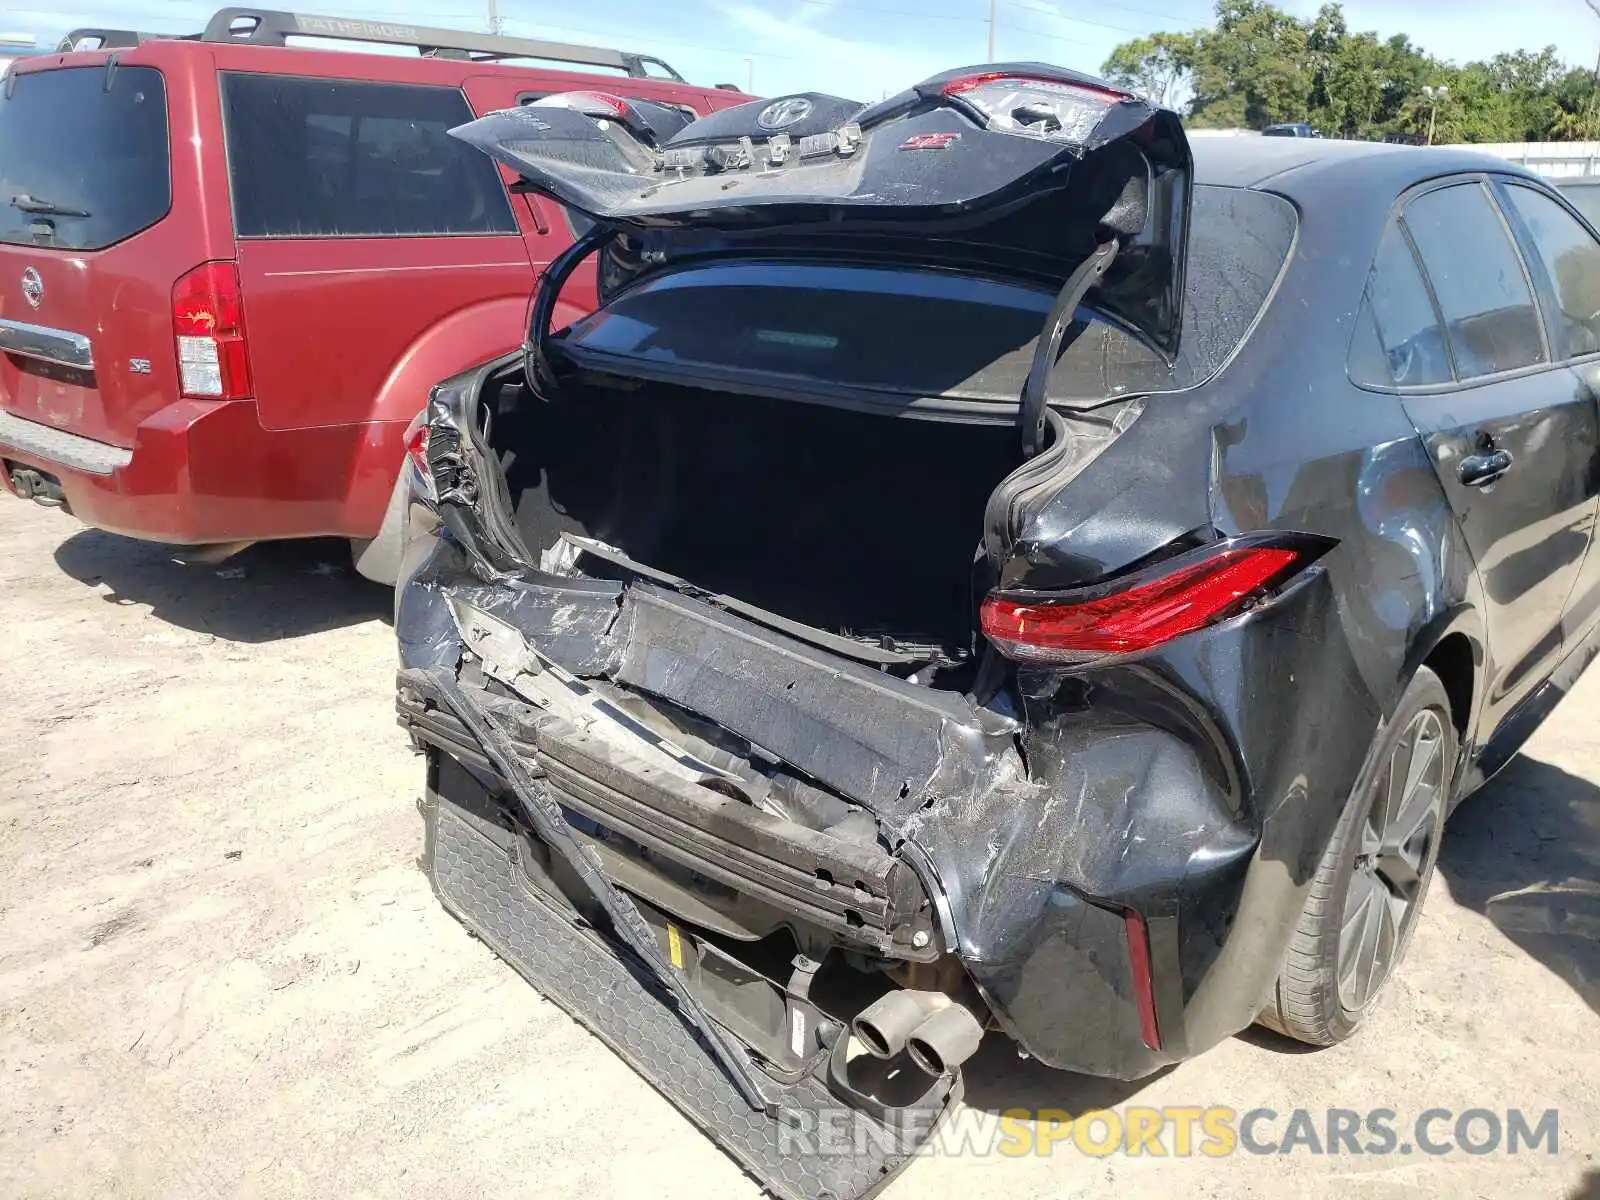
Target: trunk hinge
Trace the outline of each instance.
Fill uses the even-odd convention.
[[[1102,279],[1118,252],[1118,242],[1112,240],[1099,245],[1093,253],[1074,270],[1059,293],[1039,340],[1021,395],[1017,420],[1022,440],[1023,457],[1030,460],[1042,449],[1049,377],[1060,354],[1070,341],[1067,336],[1076,323],[1076,310],[1086,293]],[[1086,326],[1079,323],[1074,339]]]
[[[547,345],[555,304],[566,281],[581,262],[615,237],[618,232],[615,228],[595,225],[551,262],[540,276],[535,289],[524,351],[524,369],[529,386],[538,393],[549,396],[558,386],[548,362]]]

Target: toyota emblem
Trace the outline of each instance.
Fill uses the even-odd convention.
[[[23,295],[32,308],[36,309],[40,306],[44,292],[44,285],[41,277],[35,268],[29,267],[22,272],[21,285]]]
[[[757,125],[766,130],[773,131],[786,128],[806,119],[813,112],[814,104],[806,97],[790,97],[773,102],[764,108],[757,117]]]

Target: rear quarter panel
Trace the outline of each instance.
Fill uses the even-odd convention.
[[[1223,845],[1242,832],[1254,844],[1231,883],[1179,862],[1193,886],[1195,907],[1152,917],[1152,952],[1169,954],[1182,991],[1159,1001],[1191,1054],[1249,1023],[1268,994],[1312,877],[1378,732],[1427,651],[1450,631],[1479,637],[1477,576],[1423,447],[1396,398],[1357,390],[1345,375],[1346,354],[1378,231],[1400,182],[1348,174],[1320,179],[1316,202],[1285,192],[1301,208],[1301,225],[1289,270],[1244,350],[1210,383],[1188,394],[1152,397],[1143,414],[1102,457],[1028,514],[1010,571],[1054,587],[1118,572],[1185,536],[1202,540],[1272,530],[1319,534],[1337,543],[1300,583],[1270,604],[1198,636],[1183,638],[1128,667],[1086,670],[1030,680],[1031,765],[1047,777],[1070,771],[1074,729],[1085,721],[1152,725],[1193,749],[1192,784],[1142,799],[1152,812],[1196,806],[1200,795],[1215,797],[1193,824]],[[1169,853],[1186,860],[1191,851],[1181,840],[1168,847],[1143,843],[1107,869],[1109,879]],[[1113,828],[1126,806],[1113,787],[1103,817]],[[1170,935],[1155,919],[1177,922]]]

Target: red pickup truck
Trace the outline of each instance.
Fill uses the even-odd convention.
[[[255,540],[318,536],[350,538],[361,573],[392,583],[398,545],[396,489],[406,427],[436,381],[521,344],[534,276],[574,238],[570,217],[550,201],[510,190],[511,176],[446,132],[480,114],[586,89],[702,115],[749,99],[728,88],[692,88],[660,60],[616,50],[263,10],[224,9],[190,39],[100,29],[70,33],[58,53],[16,62],[0,85],[0,481],[16,494],[63,507],[89,525],[144,539],[187,545],[214,559]],[[562,293],[566,319],[594,307],[593,271]]]

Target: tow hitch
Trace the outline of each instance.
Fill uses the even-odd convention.
[[[19,498],[31,499],[46,507],[65,507],[65,499],[58,480],[53,476],[35,469],[18,465],[6,464],[12,487]]]

